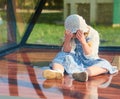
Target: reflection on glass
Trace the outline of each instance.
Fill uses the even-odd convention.
[[[0,48],[1,46],[0,50],[5,50],[3,49],[9,48],[18,44],[19,44],[29,23],[31,17],[35,11],[35,8],[40,0],[33,0],[35,1],[31,0],[4,0],[0,1]]]

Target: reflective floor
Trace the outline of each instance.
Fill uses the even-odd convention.
[[[116,73],[118,74],[110,75],[106,74],[95,77],[91,77],[87,82],[78,82],[73,80],[71,76],[72,75],[65,75],[63,79],[61,80],[47,80],[42,77],[42,71],[47,68],[49,68],[48,65],[53,58],[56,54],[58,50],[51,50],[47,51],[43,50],[23,49],[19,51],[18,51],[0,58],[0,99],[115,99],[120,99],[120,72]],[[100,57],[106,58],[108,60],[114,65],[118,64],[115,57],[120,55],[119,53],[112,53],[102,52],[104,53],[100,53]]]

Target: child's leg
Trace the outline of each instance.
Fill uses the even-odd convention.
[[[64,67],[62,65],[55,63],[54,63],[51,71],[50,69],[48,70],[44,70],[43,73],[43,77],[47,79],[62,79],[64,70]]]
[[[89,77],[90,76],[95,76],[105,73],[109,72],[108,71],[107,69],[96,66],[90,66],[92,67],[88,67],[86,71],[87,71]]]
[[[77,73],[73,73],[72,75],[75,80],[80,81],[87,81],[89,76],[95,76],[105,73],[109,72],[107,71],[109,70],[96,66],[92,66],[88,68],[87,69],[85,72]]]
[[[52,69],[55,70],[61,71],[63,73],[64,72],[64,68],[61,64],[55,63],[54,62]]]

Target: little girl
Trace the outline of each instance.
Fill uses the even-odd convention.
[[[84,19],[80,16],[76,14],[74,14],[67,17],[64,24],[65,26],[65,37],[62,49],[56,56],[53,60],[51,64],[52,69],[43,71],[43,77],[47,79],[62,79],[62,76],[63,78],[65,70],[68,74],[71,74],[73,78],[74,79],[78,81],[87,81],[89,76],[96,76],[104,73],[108,73],[112,74],[118,72],[117,68],[111,65],[107,60],[99,58],[98,54],[99,44],[99,36],[98,32],[91,27],[87,25]]]

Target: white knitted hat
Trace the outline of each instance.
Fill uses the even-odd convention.
[[[78,29],[79,31],[79,29],[82,30],[83,32],[87,32],[88,30],[87,26],[88,28],[88,26],[82,16],[76,15],[78,14],[75,14],[68,16],[65,20],[64,26],[65,24],[65,29],[70,31],[72,33],[76,33]]]

